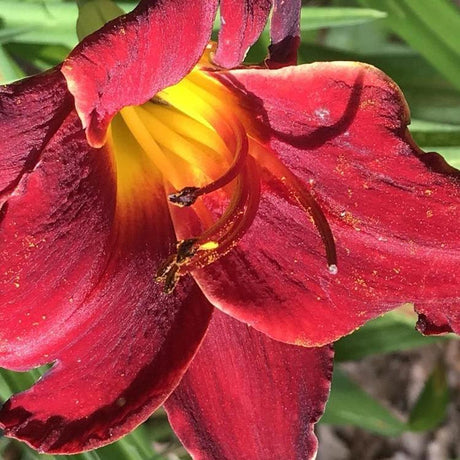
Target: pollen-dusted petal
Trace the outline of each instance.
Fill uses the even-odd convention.
[[[328,269],[324,246],[308,215],[287,195],[282,178],[267,180],[256,219],[237,249],[222,259],[194,274],[207,297],[219,308],[275,338],[292,343],[325,344],[352,331],[366,321],[406,302],[413,302],[423,315],[425,331],[460,330],[459,318],[460,286],[458,274],[460,263],[460,241],[458,237],[458,224],[460,216],[460,187],[458,174],[436,171],[408,137],[406,127],[408,120],[407,106],[397,86],[377,69],[359,63],[321,63],[280,70],[252,70],[232,71],[229,80],[252,96],[252,113],[265,123],[266,142],[301,181],[322,208],[334,235],[338,258],[338,271]],[[263,150],[256,156],[264,166]]]
[[[54,352],[64,347],[82,331],[86,329],[85,322],[91,322],[94,312],[86,311],[82,306],[97,284],[107,265],[113,245],[112,229],[116,205],[116,190],[113,166],[107,149],[96,150],[89,147],[77,116],[74,110],[65,119],[44,145],[41,137],[24,140],[31,153],[40,160],[24,173],[12,192],[7,195],[0,218],[0,315],[2,322],[0,333],[0,366],[23,370],[55,359]]]
[[[220,4],[221,30],[219,34],[218,46],[215,57],[215,62],[222,67],[231,68],[237,66],[243,61],[250,46],[257,40],[265,25],[272,5],[272,0],[221,0]]]
[[[103,445],[127,433],[146,418],[169,394],[177,384],[201,341],[210,318],[211,307],[190,279],[183,281],[173,294],[167,296],[154,280],[157,268],[173,249],[175,240],[162,183],[147,165],[135,163],[141,153],[132,152],[132,166],[129,171],[123,170],[123,159],[117,157],[110,146],[98,150],[89,148],[77,114],[72,111],[40,153],[40,160],[32,171],[24,175],[4,206],[0,228],[0,315],[2,322],[0,333],[0,366],[21,370],[49,362],[55,362],[52,371],[28,391],[12,398],[0,411],[0,425],[8,436],[19,437],[42,451],[71,453]]]
[[[75,98],[77,111],[87,132],[88,141],[95,147],[103,145],[109,123],[114,114],[126,105],[138,105],[145,102],[160,90],[177,82],[186,74],[199,59],[209,39],[217,6],[217,0],[205,1],[172,0],[162,1],[143,0],[133,12],[116,19],[82,41],[74,50],[63,64],[62,71],[67,81],[69,89]]]
[[[12,192],[19,182],[23,174],[32,169],[39,159],[40,151],[56,131],[73,106],[72,96],[67,91],[66,82],[58,70],[54,70],[7,86],[0,86],[0,197],[0,208],[7,195]]]
[[[281,66],[292,65],[297,63],[297,50],[300,43],[300,24],[301,0],[292,0],[288,1],[280,0],[274,0],[274,7],[270,26],[271,44],[269,48],[269,57],[267,60],[267,65],[272,68],[283,67]]]
[[[124,258],[113,263],[126,265],[117,276],[112,276],[111,266],[101,288],[88,299],[86,309],[98,310],[99,314],[88,326],[86,332],[72,342],[68,347],[57,354],[58,359],[53,369],[30,389],[11,398],[0,410],[0,424],[5,434],[24,441],[43,452],[70,454],[107,444],[128,433],[147,418],[161,404],[178,383],[202,339],[210,317],[211,308],[191,280],[185,284],[181,293],[169,297],[159,292],[159,287],[146,282],[145,267],[146,261],[132,258],[128,261]]]
[[[215,459],[223,460],[238,459],[314,459],[317,447],[317,440],[313,433],[313,425],[321,415],[328,395],[332,368],[332,348],[328,346],[321,348],[307,349],[277,342],[220,312],[215,311],[207,335],[199,351],[180,384],[165,404],[173,429],[196,460]]]

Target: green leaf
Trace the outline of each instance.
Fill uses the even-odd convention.
[[[388,410],[364,391],[356,384],[349,379],[338,367],[334,372],[330,397],[326,407],[326,411],[320,421],[322,423],[337,425],[353,425],[386,436],[395,436],[401,434],[406,428],[406,424],[398,419]]]
[[[14,43],[10,43],[3,46],[5,49],[16,62],[24,63],[24,67],[27,68],[28,75],[46,70],[59,64],[63,61],[70,52],[70,48],[62,45],[42,44]]]
[[[78,15],[78,9],[75,2],[62,2],[54,1],[50,2],[38,1],[29,1],[25,8],[24,3],[13,0],[0,0],[0,22],[5,33],[11,34],[11,31],[16,31],[14,35],[10,39],[10,41],[31,43],[54,44],[60,44],[72,48],[78,43],[76,31],[76,23]],[[118,4],[123,11],[130,11],[136,6],[137,2],[120,2]],[[22,30],[19,35],[18,30]]]
[[[426,121],[427,120],[412,119],[410,127],[411,134],[416,142],[421,146],[435,145],[440,146],[460,147],[460,124],[454,124],[434,122]]]
[[[24,73],[11,58],[5,49],[1,44],[0,46],[0,84],[8,83],[23,77]]]
[[[337,362],[352,360],[357,360],[369,355],[386,353],[419,347],[434,343],[442,340],[446,340],[447,336],[426,337],[415,330],[415,320],[401,312],[393,311],[381,317],[371,321],[350,335],[339,340],[335,345],[335,358]]]
[[[124,14],[124,12],[117,4],[110,0],[77,0],[79,15],[78,13],[77,28],[77,34],[80,41],[84,38],[97,30],[111,20],[119,16]]]
[[[301,11],[301,23],[300,21],[301,30],[312,30],[329,27],[349,26],[385,18],[387,13],[376,9],[328,7],[304,7]]]
[[[392,30],[419,52],[441,72],[456,88],[460,89],[460,44],[460,17],[459,10],[448,0],[415,0],[358,0],[363,6],[379,9],[388,12],[388,17],[384,20]]]
[[[17,27],[19,28],[0,29],[0,44],[5,43],[12,41],[13,41],[30,30],[28,27],[21,27],[23,28]]]
[[[430,430],[438,426],[444,419],[446,415],[447,407],[449,400],[449,392],[445,368],[442,364],[438,364],[430,376],[425,385],[423,390],[418,399],[410,414],[408,425],[412,431],[423,431]]]

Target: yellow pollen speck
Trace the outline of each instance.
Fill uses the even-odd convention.
[[[398,268],[393,268],[393,271],[397,274],[401,273],[400,272],[400,269]]]
[[[433,190],[427,189],[424,191],[424,194],[427,196],[431,196],[433,192],[431,191]]]
[[[360,108],[363,109],[367,107],[367,106],[371,106],[371,107],[375,105],[376,104],[374,100],[370,99],[367,100],[363,101],[362,101],[360,105]]]
[[[342,212],[341,216],[346,223],[352,226],[355,230],[360,231],[360,220],[354,217],[353,217],[352,213],[348,212],[349,211],[345,211],[343,212]]]
[[[433,211],[431,210],[427,210],[426,212],[426,216],[427,218],[431,218],[433,215]]]
[[[199,249],[202,250],[213,250],[218,248],[220,244],[214,241],[209,241],[199,246]]]

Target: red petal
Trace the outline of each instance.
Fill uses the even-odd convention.
[[[154,286],[145,286],[146,277],[141,268],[133,269],[137,262],[133,259],[127,266],[124,274],[111,279],[94,297],[90,306],[98,309],[101,315],[93,320],[86,333],[57,355],[59,360],[50,373],[38,382],[29,390],[10,399],[0,411],[0,426],[4,428],[7,436],[17,437],[43,452],[60,453],[72,453],[95,448],[113,441],[129,432],[146,419],[164,400],[177,384],[201,341],[210,316],[210,307],[196,288],[191,295],[172,298],[163,297]],[[131,278],[136,275],[143,280]]]
[[[217,6],[217,0],[205,1],[171,0],[164,2],[143,0],[133,12],[113,21],[81,42],[63,64],[62,71],[68,83],[69,90],[73,94],[78,113],[86,130],[89,142],[96,147],[103,146],[108,125],[113,115],[126,105],[139,105],[147,100],[160,90],[179,81],[190,70],[200,57],[209,39]]]
[[[32,170],[39,158],[39,154],[42,148],[54,134],[65,117],[73,107],[72,97],[67,90],[65,81],[59,71],[53,71],[7,86],[0,86],[0,143],[1,147],[0,156],[0,208],[5,198],[18,184],[23,173]]]
[[[338,254],[338,275],[328,272],[323,244],[308,215],[274,189],[267,185],[256,220],[236,250],[195,275],[206,295],[216,306],[275,338],[292,343],[324,344],[352,331],[366,321],[406,302],[414,302],[418,310],[440,330],[451,329],[460,333],[458,268],[460,264],[460,241],[458,237],[458,225],[460,214],[460,187],[458,177],[433,171],[422,160],[426,158],[406,136],[407,108],[397,86],[375,68],[357,63],[323,63],[282,70],[248,70],[231,72],[231,80],[252,97],[253,113],[266,123],[266,133],[272,147],[315,196],[328,220],[335,238]]]
[[[243,60],[250,46],[256,41],[263,30],[272,6],[272,0],[221,0],[221,4],[220,9],[222,26],[219,35],[218,47],[215,57],[215,62],[222,67],[231,68],[239,65]]]
[[[189,369],[178,387],[165,404],[172,426],[190,453],[197,459],[307,459],[315,457],[317,441],[313,433],[313,425],[321,415],[329,392],[332,364],[332,349],[328,347],[311,349],[284,344],[274,341],[228,316],[216,311],[204,342]]]
[[[0,223],[0,316],[2,320],[0,334],[0,362],[2,366],[21,370],[48,362],[57,362],[51,373],[30,390],[15,397],[5,404],[0,413],[0,423],[7,435],[17,437],[44,451],[68,453],[96,447],[111,442],[128,432],[147,417],[169,394],[177,384],[202,339],[210,317],[211,308],[191,280],[185,281],[173,295],[165,295],[154,279],[157,267],[173,250],[175,240],[162,185],[147,167],[123,194],[116,185],[112,154],[107,148],[96,150],[88,146],[80,121],[75,112],[71,112],[41,150],[42,138],[26,140],[39,158],[32,170],[24,172],[18,184],[8,195]]]
[[[267,61],[268,66],[272,68],[276,68],[288,65],[294,65],[297,61],[297,50],[300,43],[300,24],[301,0],[292,0],[288,1],[280,0],[274,0],[274,7],[272,16],[270,29],[271,35],[271,44],[269,48],[269,57]]]
[[[36,164],[23,174],[15,188],[8,194],[0,222],[0,314],[2,321],[0,336],[0,365],[21,370],[54,360],[54,351],[64,347],[83,330],[96,312],[87,311],[82,305],[95,288],[107,265],[109,254],[113,246],[112,233],[116,201],[116,184],[108,152],[104,150],[97,151],[89,147],[77,116],[73,110],[64,120],[53,119],[51,124],[62,123],[61,127],[51,135],[43,149],[43,138],[18,137],[18,142],[22,139],[36,159]],[[38,127],[49,121],[46,117],[42,122],[36,121]],[[33,114],[34,107],[31,103],[30,108]]]

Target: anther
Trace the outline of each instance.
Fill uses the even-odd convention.
[[[166,294],[170,294],[175,288],[177,284],[180,277],[178,273],[179,266],[175,263],[169,270],[166,274],[165,279],[164,287],[163,289]]]
[[[199,187],[186,187],[176,193],[168,195],[168,200],[172,203],[180,207],[186,207],[190,206],[194,204],[199,195]]]
[[[196,238],[189,239],[183,240],[178,243],[177,247],[176,264],[180,265],[190,259],[195,254],[197,250],[196,243],[199,240]]]
[[[194,238],[179,241],[176,246],[177,250],[175,254],[170,255],[157,271],[156,278],[157,281],[164,281],[164,292],[168,294],[173,291],[180,277],[179,268],[191,259],[199,248],[196,244],[198,240]]]

